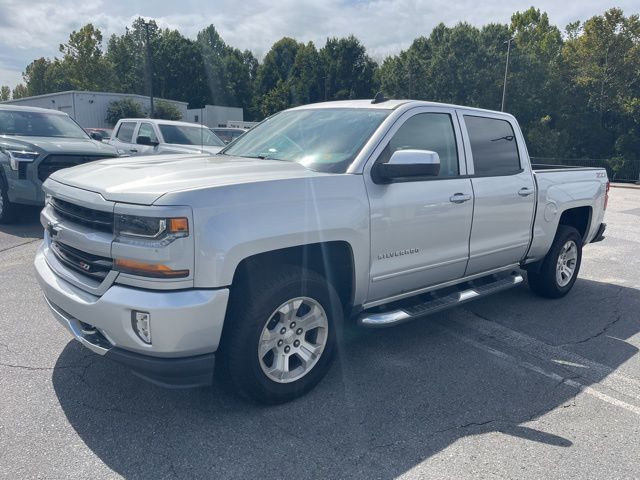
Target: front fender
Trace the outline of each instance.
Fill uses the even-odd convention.
[[[369,259],[369,207],[366,193],[361,175],[335,174],[224,186],[191,193],[195,196],[188,202],[192,206],[194,215],[195,257],[195,287],[200,288],[228,287],[232,282],[236,269],[242,260],[255,255],[285,248],[322,242],[343,241],[350,245],[354,256],[354,302],[363,301],[368,287]]]

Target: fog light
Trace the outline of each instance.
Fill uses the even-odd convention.
[[[132,311],[132,327],[137,335],[143,342],[147,344],[151,344],[150,314],[147,312]]]

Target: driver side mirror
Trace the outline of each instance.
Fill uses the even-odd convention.
[[[152,146],[157,146],[159,142],[152,141],[150,137],[148,136],[138,136],[136,140],[136,143],[141,145]]]
[[[102,141],[103,137],[100,133],[94,131],[90,133],[90,136],[93,140]]]
[[[438,176],[440,168],[440,159],[438,153],[433,151],[427,150],[408,149],[406,150],[396,150],[387,163],[378,163],[373,166],[372,171],[372,178],[375,183],[384,184],[400,181],[406,181],[423,177]]]

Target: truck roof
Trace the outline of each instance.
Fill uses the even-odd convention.
[[[139,118],[123,118],[118,121],[122,122],[127,121],[132,122],[143,121],[147,123],[152,123],[158,125],[165,125],[188,126],[192,127],[195,126],[201,126],[201,123],[179,121],[165,120],[161,119]],[[202,125],[203,128],[210,128],[205,125]]]
[[[13,111],[34,112],[47,113],[51,114],[62,115],[68,115],[64,112],[52,109],[36,107],[22,106],[15,105],[11,104],[0,104],[0,111]]]
[[[393,100],[389,99],[378,103],[374,103],[369,99],[363,100],[348,100],[323,102],[295,107],[290,110],[316,109],[331,108],[353,108],[384,109],[393,110],[399,107],[404,106],[444,107],[462,109],[472,111],[512,116],[505,112],[471,107],[460,105],[418,100],[404,99]]]

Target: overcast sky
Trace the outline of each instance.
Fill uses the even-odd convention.
[[[305,42],[311,40],[321,47],[328,36],[356,35],[366,46],[370,54],[377,60],[408,47],[416,36],[428,35],[433,27],[441,21],[450,26],[463,21],[479,26],[491,22],[508,23],[513,11],[526,10],[533,0],[483,0],[393,0],[379,1],[357,0],[146,0],[27,0],[0,0],[0,83],[14,86],[22,80],[22,70],[35,58],[57,56],[59,43],[65,43],[71,31],[91,22],[102,30],[105,40],[113,33],[120,34],[136,17],[155,18],[160,26],[174,28],[192,39],[201,28],[213,23],[227,43],[241,49],[250,49],[260,58],[277,39],[289,36]],[[584,20],[613,6],[621,7],[627,15],[640,12],[638,0],[610,0],[616,3],[594,0],[538,0],[534,6],[549,13],[552,22],[562,28],[571,21]]]

